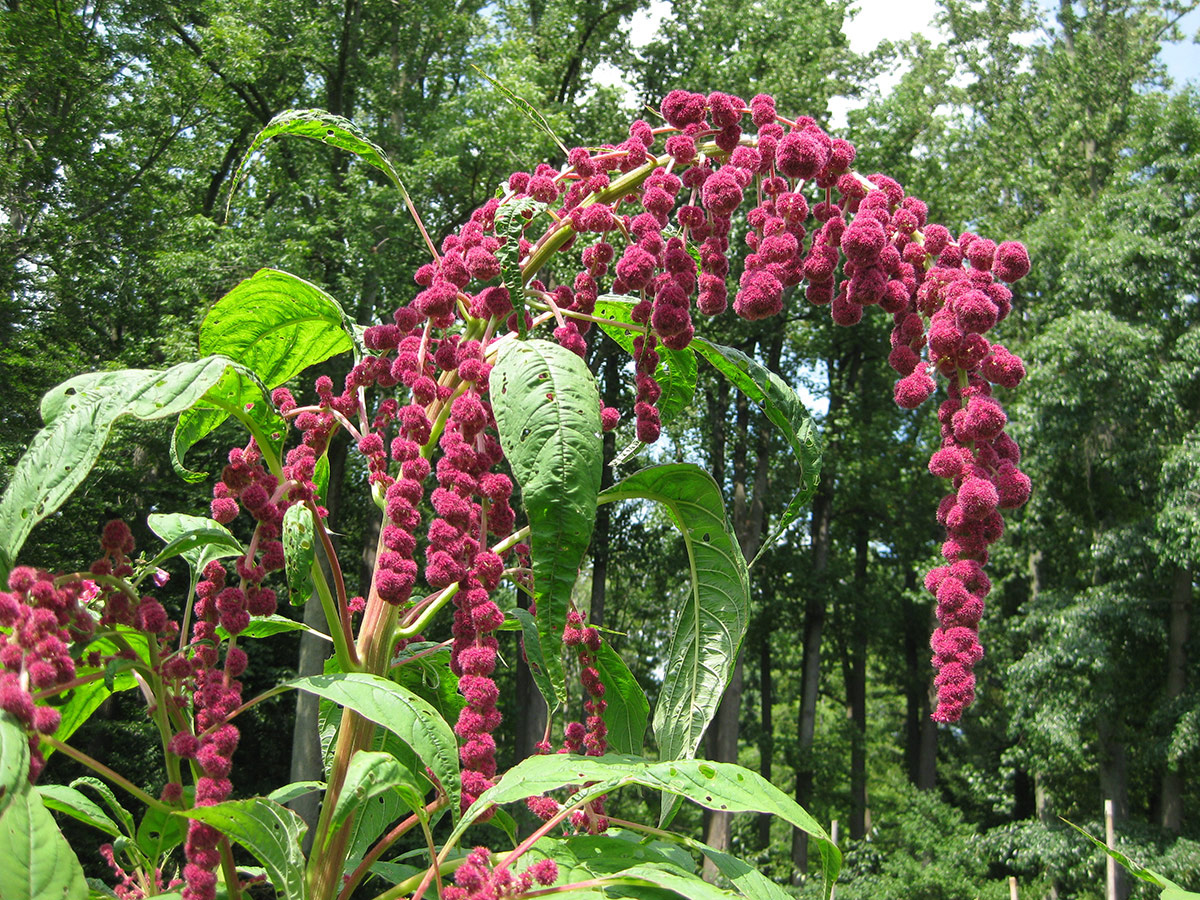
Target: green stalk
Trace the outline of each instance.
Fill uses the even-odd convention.
[[[108,781],[124,790],[144,803],[149,807],[164,813],[172,813],[175,808],[155,798],[113,770],[84,753],[67,744],[47,735],[41,735],[40,740],[62,753],[91,769]]]

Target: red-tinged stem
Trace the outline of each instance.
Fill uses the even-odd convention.
[[[341,887],[342,872],[351,828],[344,827],[329,835],[331,820],[351,759],[356,752],[370,747],[376,728],[375,724],[346,708],[342,717],[325,797],[314,835],[314,846],[326,848],[311,859],[308,875],[311,900],[331,900],[336,897]],[[388,671],[394,646],[398,609],[381,598],[372,584],[363,617],[356,649],[364,672],[383,675]],[[381,533],[376,552],[384,550]]]
[[[72,758],[101,775],[106,780],[120,787],[150,807],[161,812],[170,813],[174,808],[152,796],[113,770],[84,753],[67,744],[47,735],[40,735],[40,740],[67,756]]]
[[[538,890],[528,891],[521,895],[523,898],[551,896],[562,893],[566,893],[572,890],[595,887],[601,887],[614,883],[616,876],[591,879]]]
[[[228,900],[241,900],[240,880],[237,874],[236,866],[233,859],[232,850],[228,838],[222,834],[219,845],[222,870],[226,886]]]
[[[97,672],[90,675],[78,677],[72,680],[33,694],[32,696],[35,703],[39,703],[45,699],[94,682],[103,679],[105,672]]]
[[[305,502],[314,522],[314,529],[319,535],[333,578],[337,601],[340,626],[348,647],[348,656],[356,668],[359,664],[358,654],[352,640],[353,633],[344,578],[337,555],[323,520],[319,515],[314,500],[308,498]],[[334,623],[329,622],[330,629],[334,628]]]
[[[355,889],[367,874],[370,868],[382,855],[390,847],[409,830],[420,821],[418,815],[414,814],[399,823],[373,846],[354,871],[348,876],[344,885],[338,896],[338,900],[348,900]],[[425,806],[425,815],[430,815],[447,802],[445,796],[440,796]]]
[[[245,702],[235,709],[222,719],[196,736],[200,737],[211,734],[239,715],[261,702],[279,695],[290,688],[286,685],[280,685],[265,692]]]

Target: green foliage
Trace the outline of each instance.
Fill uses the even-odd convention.
[[[594,526],[603,454],[600,431],[600,403],[594,378],[578,355],[545,340],[511,341],[502,347],[492,374],[490,394],[501,443],[519,486],[529,524],[538,632],[542,656],[553,692],[545,697],[552,710],[565,701],[565,679],[562,660],[562,637],[572,590]]]
[[[748,623],[749,597],[748,572],[739,546],[726,521],[720,491],[710,475],[697,467],[685,464],[673,464],[642,469],[600,495],[604,503],[635,498],[652,500],[663,505],[682,535],[689,562],[690,588],[674,613],[666,665],[668,674],[654,711],[654,730],[661,757],[671,760],[692,758],[728,684]]]
[[[304,868],[305,859],[300,846],[307,827],[296,813],[266,798],[251,798],[246,800],[233,800],[213,805],[182,810],[179,814],[209,824],[251,853],[264,866],[269,881],[278,892],[289,899],[304,900],[307,896]]]

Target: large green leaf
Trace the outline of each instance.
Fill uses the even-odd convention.
[[[241,161],[232,183],[230,202],[234,190],[240,182],[250,158],[266,141],[278,136],[296,136],[319,141],[355,154],[369,164],[382,171],[397,188],[404,190],[398,174],[382,148],[372,142],[350,121],[342,117],[317,109],[293,109],[279,113],[260,131]],[[226,214],[228,219],[229,205],[227,201]]]
[[[88,889],[80,863],[43,802],[38,789],[29,786],[15,793],[0,819],[0,896],[6,900],[83,900],[88,897]]]
[[[266,798],[256,797],[179,811],[178,815],[201,821],[217,829],[251,853],[265,868],[270,882],[279,895],[290,900],[306,900],[306,886],[304,872],[305,860],[300,846],[307,827],[298,814]]]
[[[7,806],[26,785],[30,759],[28,739],[24,731],[8,712],[0,712],[0,815]]]
[[[42,401],[42,413],[45,426],[36,435],[14,469],[0,503],[0,574],[6,574],[33,527],[60,507],[91,470],[106,443],[116,421],[125,415],[148,421],[177,415],[198,403],[236,366],[227,359],[214,357],[175,366],[165,371],[125,370],[77,376],[51,390]]]
[[[565,702],[566,692],[562,655],[562,634],[575,581],[593,529],[603,461],[599,396],[593,375],[578,356],[560,345],[542,340],[504,342],[491,374],[489,394],[503,449],[519,484],[529,524],[537,623],[548,676],[555,694],[546,698],[552,712]]]
[[[193,445],[231,416],[236,417],[249,431],[270,462],[278,460],[287,427],[270,400],[270,386],[264,384],[253,370],[237,363],[229,366],[220,378],[199,401],[181,415],[172,436],[170,453],[173,466],[180,477],[189,482],[199,482],[207,475],[187,469],[183,462],[187,452]]]
[[[647,697],[620,655],[605,641],[601,646],[596,662],[596,666],[605,687],[604,699],[607,704],[603,718],[608,731],[607,738],[609,746],[616,753],[639,755],[643,749],[644,739],[649,717],[649,703]]]
[[[458,816],[461,790],[457,742],[451,728],[431,705],[408,689],[385,678],[363,673],[336,673],[300,678],[288,683],[292,687],[303,690],[350,709],[392,732],[413,750],[429,767],[449,796],[452,815]]]
[[[811,417],[797,394],[782,378],[739,350],[697,338],[691,345],[734,385],[759,406],[767,417],[779,430],[791,448],[800,471],[796,491],[772,532],[762,545],[751,565],[773,544],[800,513],[802,507],[814,493],[819,482],[821,450]]]
[[[662,688],[654,714],[653,727],[663,759],[691,758],[720,702],[732,672],[749,620],[749,585],[746,565],[738,543],[727,524],[721,492],[710,474],[692,464],[668,464],[641,469],[603,493],[601,502],[646,498],[663,504],[682,534],[689,562],[690,589],[684,594],[670,624],[671,635]]]
[[[608,755],[600,758],[561,754],[528,757],[507,772],[467,810],[451,837],[455,838],[491,805],[512,802],[568,786],[578,787],[580,791],[569,798],[573,804],[635,783],[690,800],[707,809],[734,812],[760,812],[775,815],[807,833],[816,841],[822,857],[825,897],[829,896],[841,865],[840,853],[822,827],[793,799],[756,773],[735,764],[695,760],[673,760],[652,762],[633,756]]]
[[[81,866],[47,809],[37,789],[30,785],[28,777],[30,759],[27,735],[10,714],[0,711],[0,897],[4,900],[83,900],[89,895]]]
[[[214,304],[200,325],[199,350],[201,355],[220,354],[240,362],[255,373],[270,389],[283,384],[308,367],[336,355],[355,349],[353,324],[337,300],[318,286],[287,272],[265,268],[241,282]]]
[[[61,812],[96,828],[113,837],[120,837],[123,832],[101,807],[84,794],[73,787],[62,785],[49,784],[38,787],[43,803],[50,809]]]
[[[692,401],[697,381],[697,365],[694,351],[690,347],[682,350],[674,350],[659,345],[656,350],[660,358],[655,373],[655,379],[663,390],[657,404],[661,422],[665,425],[677,417]],[[634,303],[621,295],[605,294],[597,299],[594,316],[625,324],[632,323],[631,313]],[[600,322],[600,327],[629,354],[634,354],[634,341],[637,333],[621,327]]]

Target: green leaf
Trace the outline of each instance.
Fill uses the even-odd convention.
[[[305,860],[300,846],[307,827],[298,814],[266,798],[256,797],[244,800],[229,801],[211,806],[183,810],[176,814],[209,824],[246,849],[265,867],[270,882],[278,893],[289,900],[304,900],[306,893],[304,870]]]
[[[555,689],[550,679],[536,619],[528,610],[517,608],[508,613],[519,621],[522,627],[524,652],[528,667],[537,687],[549,704],[556,695]]]
[[[285,805],[298,797],[317,791],[323,791],[326,786],[325,782],[319,781],[301,781],[288,784],[276,789],[268,795],[268,799],[280,804]]]
[[[382,149],[371,141],[349,120],[318,109],[295,109],[282,112],[273,117],[257,136],[244,156],[233,179],[229,200],[226,206],[226,220],[234,189],[240,184],[250,157],[269,139],[280,136],[296,136],[319,141],[357,155],[367,163],[384,172],[392,183],[404,193],[404,188],[396,170]]]
[[[0,712],[0,816],[20,791],[24,790],[28,783],[27,779],[30,760],[28,739],[24,731],[12,716],[6,712]]]
[[[123,833],[116,823],[105,813],[103,809],[88,797],[73,787],[61,785],[48,784],[39,787],[43,802],[49,809],[61,812],[96,828],[113,837],[120,837]]]
[[[91,470],[107,441],[115,422],[125,415],[146,421],[175,416],[196,404],[233,366],[228,359],[211,358],[178,365],[164,371],[126,370],[77,376],[51,390],[41,402],[44,424],[14,468],[0,503],[0,573],[5,576],[33,527],[58,509]]]
[[[519,486],[529,523],[537,623],[548,676],[555,694],[546,698],[552,712],[565,702],[566,690],[562,656],[562,634],[575,581],[593,529],[603,461],[599,396],[593,375],[578,356],[560,345],[542,340],[504,342],[491,375],[490,397],[502,446]]]
[[[789,503],[772,533],[763,542],[751,566],[779,538],[800,513],[802,507],[814,493],[819,482],[821,450],[811,417],[797,394],[782,378],[739,350],[697,338],[691,345],[734,385],[759,406],[767,417],[779,430],[791,448],[800,470],[797,491]]]
[[[393,658],[393,663],[387,675],[390,679],[404,686],[433,706],[446,722],[456,722],[460,713],[466,702],[458,690],[458,679],[449,669],[450,647],[441,647],[433,642],[416,642],[408,645]]]
[[[525,278],[519,262],[519,243],[526,227],[546,207],[529,197],[511,198],[496,210],[494,231],[497,237],[503,237],[504,241],[495,253],[501,266],[501,278],[508,291],[515,315],[520,339],[525,340],[527,333],[525,318]]]
[[[249,625],[239,633],[239,638],[260,638],[272,636],[278,634],[299,631],[307,631],[317,634],[321,634],[302,623],[277,614],[268,616],[252,618]],[[217,632],[222,639],[228,638],[229,634],[224,628],[218,625]]]
[[[88,897],[88,889],[80,863],[44,804],[38,789],[27,786],[14,792],[0,819],[0,896],[6,900],[83,900]],[[25,780],[27,772],[21,772],[21,779]]]
[[[452,815],[457,818],[461,793],[457,741],[450,727],[431,705],[409,690],[385,678],[363,673],[336,673],[302,678],[289,682],[289,686],[311,693],[353,710],[367,719],[391,731],[413,750],[430,768],[449,796]]]
[[[137,687],[137,682],[131,670],[114,673],[110,684],[102,679],[84,684],[70,690],[65,696],[65,702],[59,707],[60,723],[53,736],[60,741],[67,741],[113,693],[129,690]],[[85,650],[98,652],[103,656],[118,652],[121,648],[107,638],[99,638],[88,644]],[[108,675],[107,663],[104,668],[90,667],[77,663],[76,673],[78,677],[84,677],[103,670]],[[45,745],[42,750],[44,758],[48,759],[55,752],[53,747]]]
[[[727,900],[734,895],[702,880],[699,876],[666,864],[646,863],[626,869],[611,876],[616,884],[647,884],[671,891],[689,900]]]
[[[133,815],[117,800],[115,793],[106,783],[92,776],[82,776],[72,781],[70,785],[73,789],[81,786],[90,788],[98,794],[115,817],[125,834],[133,835],[135,831]]]
[[[237,418],[255,439],[270,464],[278,459],[286,432],[286,424],[277,412],[270,399],[270,390],[253,371],[237,363],[233,363],[199,401],[181,415],[173,433],[170,450],[171,461],[178,475],[186,481],[193,483],[204,479],[207,474],[190,471],[183,463],[187,450],[231,416]]]
[[[265,268],[241,282],[216,302],[206,315],[200,327],[199,350],[201,355],[219,354],[239,362],[255,373],[270,389],[286,383],[306,368],[342,353],[355,349],[353,323],[336,299],[318,286],[287,272]]]
[[[638,755],[642,753],[649,716],[649,703],[647,697],[620,655],[606,642],[602,642],[597,658],[596,666],[606,690],[604,696],[607,706],[602,717],[608,730],[607,740],[610,748],[617,753]]]
[[[683,350],[674,350],[658,345],[655,351],[661,356],[655,372],[655,379],[663,390],[657,404],[662,424],[666,425],[673,420],[692,402],[697,380],[697,365],[694,351],[690,347]],[[597,299],[594,316],[626,324],[632,324],[631,310],[635,304],[621,295],[605,294]],[[632,356],[634,352],[634,340],[637,334],[625,328],[600,322],[600,328]]]
[[[314,589],[312,570],[315,560],[315,530],[311,512],[306,505],[297,503],[287,509],[284,515],[282,528],[286,565],[286,573],[291,605],[304,604],[312,594]]]
[[[180,817],[157,808],[148,808],[137,830],[136,837],[137,846],[151,862],[155,862],[172,849],[182,843],[186,835],[187,824]]]
[[[642,498],[661,502],[682,534],[689,562],[691,586],[672,617],[664,680],[652,723],[663,759],[691,758],[724,693],[749,622],[749,585],[746,565],[738,543],[728,525],[719,488],[710,474],[692,464],[670,464],[641,469],[603,493],[602,502]]]
[[[147,518],[147,525],[168,544],[148,565],[157,567],[167,560],[176,556],[183,556],[194,573],[200,573],[210,560],[245,554],[245,550],[240,541],[223,525],[211,519],[183,514],[164,514],[152,513]]]
[[[1187,891],[1177,884],[1156,872],[1133,861],[1119,851],[1108,847],[1106,843],[1095,837],[1081,827],[1064,818],[1061,820],[1086,837],[1094,844],[1115,860],[1133,876],[1163,889],[1160,895],[1161,900],[1191,900],[1191,898],[1200,898],[1200,894]]]
[[[342,827],[348,817],[377,796],[393,793],[413,812],[420,812],[424,806],[423,794],[415,782],[412,775],[396,758],[385,752],[359,751],[351,759],[330,820],[329,833],[330,837]]]
[[[508,771],[466,811],[449,840],[453,840],[491,805],[512,802],[568,786],[581,788],[569,799],[574,803],[607,793],[626,785],[637,784],[690,800],[707,809],[734,812],[762,812],[777,816],[814,837],[822,856],[825,896],[829,896],[841,864],[841,855],[822,827],[793,799],[756,773],[735,764],[695,760],[648,762],[636,756],[607,755],[599,758],[562,754],[529,757]]]

